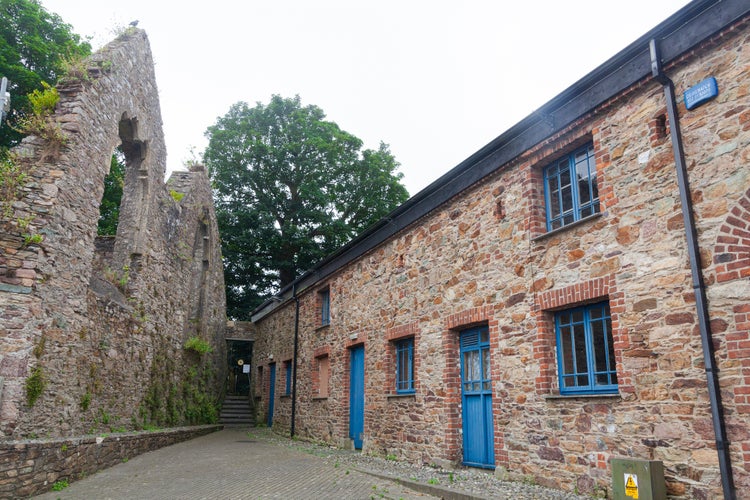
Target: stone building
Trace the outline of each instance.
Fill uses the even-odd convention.
[[[691,3],[427,187],[372,228],[300,278],[254,312],[255,334],[253,371],[259,416],[283,431],[417,463],[464,464],[566,490],[612,492],[612,458],[627,457],[663,461],[668,494],[685,498],[716,498],[732,488],[747,499],[750,486],[750,8],[741,1],[698,1]],[[685,165],[690,186],[681,183],[680,165]]]
[[[14,152],[11,168],[18,186],[4,186],[0,222],[0,426],[4,437],[62,436],[137,428],[151,423],[162,426],[211,420],[223,384],[225,301],[219,240],[209,181],[202,166],[194,166],[187,172],[177,172],[165,183],[166,153],[152,57],[145,32],[131,28],[61,80],[58,104],[41,131],[26,138]],[[117,146],[124,152],[126,166],[117,237],[97,237],[98,212],[112,155]],[[192,338],[193,350],[183,347]],[[212,345],[213,354],[202,352]]]

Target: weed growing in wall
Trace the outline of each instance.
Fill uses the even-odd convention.
[[[57,122],[53,118],[54,109],[59,99],[59,94],[55,88],[42,81],[43,90],[35,90],[27,96],[31,105],[32,113],[21,118],[16,125],[15,129],[25,135],[35,135],[45,140],[47,144],[47,151],[48,155],[55,157],[60,147],[66,144],[67,138]]]
[[[75,55],[71,57],[64,57],[61,62],[62,64],[63,74],[59,80],[59,84],[67,84],[90,81],[87,65],[87,58]]]
[[[87,411],[90,406],[91,401],[92,397],[91,393],[87,391],[82,397],[80,402],[80,406],[83,411]]]
[[[31,245],[39,244],[43,240],[43,236],[37,233],[33,234],[29,233],[23,233],[22,235],[24,239],[24,247]]]
[[[15,156],[7,153],[0,156],[0,208],[3,217],[7,218],[11,216],[12,212],[12,203],[18,199],[20,187],[26,182],[27,175],[19,165]]]
[[[179,203],[184,197],[186,195],[183,193],[181,193],[175,190],[171,189],[169,192],[171,197],[175,200],[174,201]]]
[[[41,395],[46,386],[46,379],[41,367],[37,367],[32,370],[32,372],[26,380],[25,384],[26,396],[28,406],[32,407]]]
[[[197,336],[193,336],[188,339],[183,347],[187,350],[193,351],[201,355],[209,353],[213,350],[209,343]]]
[[[52,487],[52,491],[58,492],[63,490],[69,486],[69,484],[67,480],[59,480],[54,483]]]
[[[127,286],[129,282],[130,276],[129,274],[130,270],[129,266],[125,265],[120,272],[113,270],[109,267],[104,270],[104,275],[105,279],[116,286],[123,294],[127,292]]]

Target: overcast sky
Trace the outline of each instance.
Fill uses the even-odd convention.
[[[368,148],[377,148],[380,141],[389,144],[401,167],[407,189],[413,195],[688,3],[684,0],[528,0],[522,1],[478,0],[449,1],[439,0],[214,0],[205,2],[149,0],[40,0],[47,9],[60,15],[79,35],[90,36],[96,49],[114,37],[117,29],[135,20],[148,33],[154,58],[168,153],[168,171],[182,169],[185,161],[206,148],[205,130],[238,101],[267,103],[273,93],[288,97],[300,94],[303,105],[315,104],[343,129],[362,139]]]

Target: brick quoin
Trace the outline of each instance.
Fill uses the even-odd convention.
[[[732,209],[720,228],[713,254],[713,261],[715,265],[716,281],[720,283],[750,277],[750,191],[748,189]]]

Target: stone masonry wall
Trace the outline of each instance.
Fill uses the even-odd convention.
[[[64,438],[49,440],[27,440],[6,442],[0,452],[0,468],[3,472],[3,477],[0,481],[0,498],[23,498],[49,491],[57,481],[64,480],[69,482],[86,476],[146,452],[204,435],[221,429],[221,426],[207,425],[137,433],[126,433],[107,436],[86,436],[72,439]]]
[[[144,31],[131,29],[86,61],[86,71],[58,87],[61,97],[52,120],[68,139],[60,148],[37,136],[27,137],[15,151],[15,161],[27,176],[11,205],[11,213],[1,215],[0,228],[0,429],[6,438],[77,435],[90,432],[131,429],[152,423],[162,426],[211,421],[223,383],[225,306],[220,247],[209,182],[202,166],[174,174],[167,185],[164,181],[166,154],[151,52]],[[113,150],[120,145],[127,160],[117,236],[113,239],[96,239],[100,204]],[[213,354],[201,354],[183,347],[190,337],[199,337],[213,346]],[[39,399],[28,398],[34,385]],[[23,235],[39,235],[33,240]]]
[[[683,498],[718,498],[722,492],[671,142],[661,85],[647,78],[536,146],[378,247],[300,294],[297,434],[342,445],[348,444],[349,347],[365,345],[365,384],[364,451],[421,463],[461,463],[462,451],[458,332],[473,325],[488,325],[490,335],[495,457],[498,472],[561,489],[611,493],[610,458],[621,457],[661,460],[665,464],[668,494]],[[750,307],[750,38],[747,19],[696,48],[666,68],[679,93],[709,76],[716,76],[720,89],[718,98],[689,112],[680,101],[679,111],[694,205],[737,492],[750,492]],[[588,397],[560,397],[558,384],[554,324],[554,310],[604,300],[610,303],[619,394]],[[594,142],[601,211],[597,216],[555,232],[545,233],[542,168],[587,142]],[[295,306],[292,300],[258,322],[256,363],[288,357],[292,340]],[[394,395],[393,339],[414,337],[416,392],[408,396]],[[330,289],[331,325],[320,326],[318,291]],[[329,393],[321,398],[318,359],[325,357],[330,361]],[[285,413],[273,425],[286,426]]]

